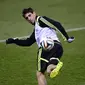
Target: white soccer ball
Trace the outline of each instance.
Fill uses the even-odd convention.
[[[54,45],[54,41],[51,39],[43,39],[41,43],[41,47],[45,50],[51,50],[52,49]]]

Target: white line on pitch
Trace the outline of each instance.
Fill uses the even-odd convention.
[[[70,32],[74,31],[85,30],[85,27],[81,27],[79,28],[75,28],[67,29],[66,32]],[[18,37],[15,38],[19,38],[20,39],[29,37],[29,35],[28,36]],[[5,40],[0,40],[0,43],[3,42],[7,41]]]

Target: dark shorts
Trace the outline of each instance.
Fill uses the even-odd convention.
[[[50,51],[46,51],[41,48],[39,48],[37,58],[37,70],[43,73],[46,71],[48,65],[51,64],[55,64],[55,66],[58,62],[56,60],[57,58],[60,59],[63,53],[63,49],[61,43],[56,41],[54,41],[55,43],[54,42],[54,46]],[[50,59],[53,58],[52,60]]]

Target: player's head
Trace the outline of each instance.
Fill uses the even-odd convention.
[[[22,14],[23,16],[29,23],[34,24],[36,19],[36,15],[35,11],[31,8],[30,7],[28,8],[23,9]]]

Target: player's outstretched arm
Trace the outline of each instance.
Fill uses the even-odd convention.
[[[34,30],[32,34],[29,38],[28,38],[24,40],[16,38],[9,38],[6,40],[6,44],[15,44],[21,46],[30,46],[37,41],[35,39]]]

